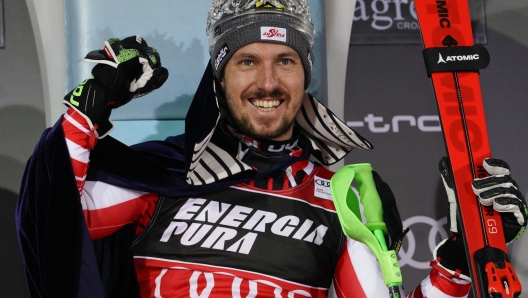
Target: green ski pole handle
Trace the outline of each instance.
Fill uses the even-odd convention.
[[[330,182],[330,186],[333,199],[342,228],[345,234],[350,238],[365,244],[370,248],[380,265],[385,283],[389,289],[390,297],[400,298],[399,287],[402,283],[402,276],[395,250],[388,250],[384,235],[388,233],[385,222],[383,220],[383,210],[381,200],[377,191],[372,174],[372,168],[370,164],[366,163],[358,164],[346,165],[334,174]],[[355,179],[361,199],[359,200],[350,186]],[[362,218],[359,206],[359,201],[363,206],[363,214],[366,220],[366,224],[362,222]]]

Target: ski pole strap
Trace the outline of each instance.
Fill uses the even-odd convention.
[[[344,233],[350,238],[365,244],[370,248],[380,265],[385,284],[389,287],[391,293],[391,297],[399,297],[398,286],[402,284],[402,276],[395,250],[388,250],[386,244],[384,235],[388,233],[383,217],[383,210],[381,200],[377,191],[372,174],[372,168],[370,164],[366,163],[361,164],[346,165],[334,174],[330,181],[330,186],[335,207]],[[359,201],[356,194],[351,188],[352,181],[356,181],[358,191],[361,197]],[[359,206],[360,201],[363,206],[363,215],[366,219],[366,223],[361,222],[362,217]]]

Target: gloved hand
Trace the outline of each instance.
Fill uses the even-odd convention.
[[[473,191],[479,198],[480,203],[486,206],[492,206],[496,211],[500,212],[502,220],[506,243],[510,243],[516,240],[523,234],[526,229],[527,224],[528,210],[524,196],[522,195],[516,182],[511,178],[509,165],[501,159],[484,159],[483,166],[487,173],[491,175],[487,177],[474,180],[472,184]]]
[[[513,181],[509,175],[509,166],[503,161],[499,159],[485,159],[483,162],[483,167],[491,176],[474,180],[472,184],[474,192],[478,196],[481,203],[488,206],[493,204],[495,209],[500,212],[503,223],[506,244],[517,239],[523,233],[526,228],[528,210],[523,196],[518,190],[517,184]],[[436,265],[450,273],[454,276],[470,281],[469,274],[469,268],[459,224],[457,220],[457,215],[458,209],[455,195],[451,169],[447,158],[443,157],[439,163],[439,168],[449,204],[448,221],[452,237],[444,240],[437,246],[433,254],[435,259]]]
[[[443,240],[438,244],[433,253],[433,259],[432,266],[447,276],[451,276],[463,279],[467,281],[471,281],[469,268],[462,236],[459,232],[460,228],[457,218],[458,208],[456,198],[454,191],[454,183],[451,172],[451,168],[447,157],[443,157],[439,163],[439,168],[442,180],[448,201],[448,208],[447,221],[450,227],[451,237]]]
[[[376,189],[381,199],[383,211],[383,219],[386,225],[390,242],[389,248],[389,250],[394,250],[397,254],[401,247],[404,238],[410,229],[409,228],[403,229],[403,226],[399,212],[397,208],[395,196],[387,183],[383,181],[380,175],[376,171],[372,171],[373,178],[375,183]]]
[[[77,87],[65,96],[64,103],[82,113],[98,131],[99,137],[106,135],[112,129],[112,124],[109,118],[112,109],[119,107],[127,103],[132,99],[142,96],[162,86],[168,77],[168,71],[161,64],[159,55],[155,49],[150,47],[140,36],[131,36],[122,40],[111,38],[104,42],[105,46],[102,50],[90,51],[83,61],[98,63],[92,70],[92,78],[84,81]]]

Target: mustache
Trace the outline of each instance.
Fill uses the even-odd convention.
[[[283,89],[277,88],[269,92],[267,92],[263,90],[251,91],[243,92],[241,96],[241,97],[246,99],[249,98],[263,99],[264,98],[279,98],[284,97],[288,98],[289,97],[289,93]]]

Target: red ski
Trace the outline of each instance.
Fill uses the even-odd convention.
[[[414,0],[424,46],[424,57],[428,74],[432,80],[448,155],[451,164],[460,216],[473,285],[472,289],[475,297],[520,297],[521,285],[508,259],[500,215],[490,207],[481,206],[471,188],[471,183],[474,178],[481,178],[487,175],[481,166],[483,159],[491,157],[483,105],[478,70],[486,67],[489,62],[489,55],[483,46],[474,45],[469,8],[467,0]]]

